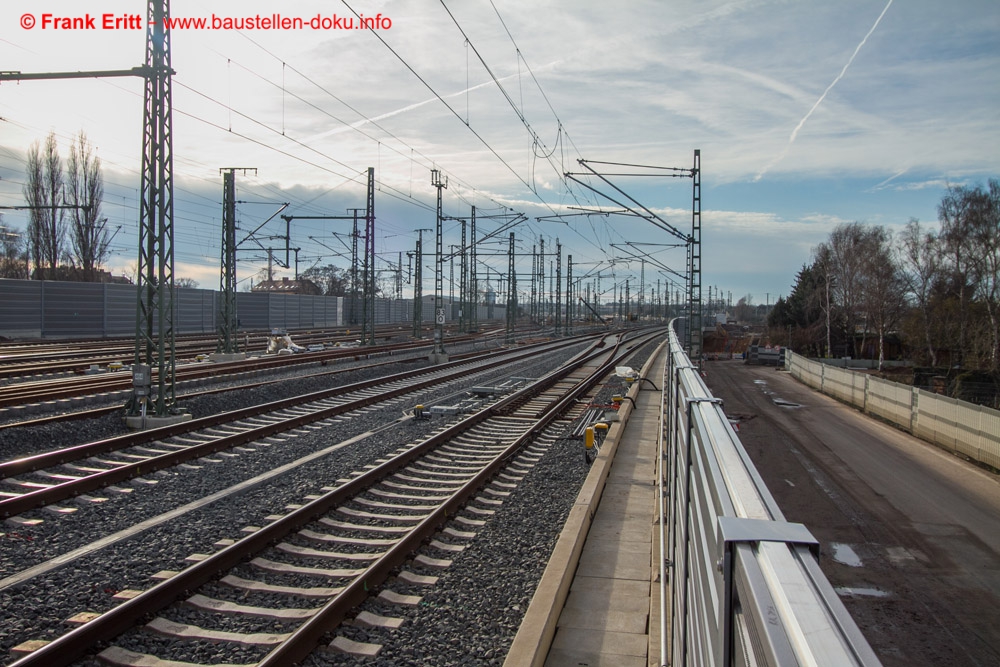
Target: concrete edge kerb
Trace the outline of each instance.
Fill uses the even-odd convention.
[[[554,638],[558,620],[566,601],[593,519],[598,507],[622,433],[634,408],[634,402],[640,390],[641,382],[635,382],[627,393],[632,401],[623,401],[619,413],[619,421],[613,423],[572,508],[505,660],[504,667],[543,666]],[[665,339],[652,353],[640,372],[640,377],[646,377],[669,339]]]

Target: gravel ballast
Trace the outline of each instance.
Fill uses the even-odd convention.
[[[57,517],[39,510],[44,523],[34,528],[6,527],[0,542],[0,579],[118,531],[244,481],[277,466],[377,428],[378,433],[269,480],[237,496],[222,499],[109,546],[68,566],[43,573],[25,584],[0,590],[0,650],[5,655],[12,646],[29,639],[53,638],[69,629],[64,620],[81,611],[102,612],[120,603],[111,596],[124,588],[149,588],[151,575],[162,569],[182,570],[189,554],[214,552],[213,543],[224,537],[239,539],[243,526],[264,524],[266,515],[283,512],[286,504],[298,503],[355,470],[440,426],[440,422],[407,422],[385,426],[418,401],[428,405],[452,400],[459,389],[501,381],[506,375],[537,377],[572,355],[577,349],[549,354],[544,361],[521,362],[503,371],[470,375],[463,387],[429,392],[388,407],[355,414],[331,426],[249,449],[220,463],[200,462],[201,470],[167,470],[147,477],[156,484],[129,483],[132,493],[103,492],[103,503],[75,502],[76,513]],[[579,440],[558,439],[466,548],[448,569],[434,573],[442,579],[407,616],[407,623],[397,631],[365,631],[345,625],[343,634],[355,632],[387,642],[376,664],[501,664],[587,468]],[[240,391],[206,397],[191,410],[219,411],[321,388],[300,380],[288,382],[289,387],[269,386],[266,397]],[[199,644],[190,656],[170,654],[171,641],[142,633],[132,634],[146,637],[150,650],[177,660],[211,660],[221,648]],[[355,658],[326,652],[315,655],[309,664],[354,664]],[[226,651],[224,660],[249,663],[260,656],[255,647],[237,654]],[[606,401],[621,389],[618,379],[609,381],[595,402]],[[639,368],[652,346],[646,346],[629,363]],[[172,619],[196,623],[200,612],[190,611]],[[157,644],[168,649],[166,653],[152,649]],[[381,603],[368,600],[374,611]],[[50,445],[59,433],[48,434]],[[282,631],[280,623],[268,631]]]

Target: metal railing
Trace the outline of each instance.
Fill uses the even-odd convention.
[[[662,631],[661,664],[674,666],[813,665],[819,666],[872,665],[881,664],[818,565],[818,543],[804,525],[786,521],[723,412],[721,402],[709,393],[698,370],[685,354],[674,332],[670,332],[670,354],[665,368],[663,418],[660,442],[661,490],[661,540],[664,545],[664,574],[661,578]]]

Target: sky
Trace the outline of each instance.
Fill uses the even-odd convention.
[[[913,217],[934,226],[939,201],[949,185],[973,185],[1000,176],[1000,8],[995,0],[688,1],[684,0],[282,0],[171,0],[171,18],[303,18],[304,29],[172,29],[176,276],[219,288],[223,167],[256,168],[236,175],[240,241],[286,203],[285,216],[347,215],[348,208],[364,208],[366,169],[375,167],[378,268],[387,280],[401,252],[413,251],[418,229],[435,227],[435,194],[430,171],[437,168],[449,181],[442,193],[444,216],[467,217],[476,205],[479,235],[498,229],[505,213],[522,212],[528,219],[515,228],[520,289],[525,289],[534,244],[573,255],[574,273],[608,293],[627,279],[634,295],[643,265],[628,255],[651,253],[644,277],[647,295],[658,279],[678,291],[687,257],[674,236],[640,217],[581,212],[619,210],[624,197],[596,178],[564,176],[586,172],[579,158],[606,174],[611,183],[686,235],[691,229],[692,181],[673,172],[594,164],[604,162],[691,169],[695,149],[701,155],[702,285],[734,301],[747,295],[758,305],[790,293],[797,272],[838,224],[861,221],[897,230]],[[105,166],[104,214],[114,235],[108,266],[118,274],[136,263],[143,88],[139,78],[0,82],[0,206],[22,205],[26,151],[54,131],[65,159],[73,137],[83,130]],[[126,69],[143,63],[146,29],[128,27],[145,21],[145,3],[138,0],[9,0],[0,6],[0,71],[43,72]],[[292,220],[291,247],[299,247],[299,269],[330,263],[347,268],[349,220]],[[244,287],[266,264],[264,252],[250,240],[240,245],[238,275]],[[506,243],[481,243],[480,259],[493,273],[506,271]],[[337,26],[358,15],[377,19],[376,30],[323,29],[321,20]],[[2,225],[23,230],[27,213],[6,210]],[[443,244],[460,244],[459,222],[447,220]],[[276,217],[257,236],[283,236],[284,224]],[[64,29],[73,17],[94,20],[94,29]],[[425,254],[425,294],[432,290],[433,263]],[[283,239],[260,242],[284,249]]]

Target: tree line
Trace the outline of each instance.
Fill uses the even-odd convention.
[[[880,369],[891,347],[893,357],[903,356],[924,365],[1000,371],[1000,180],[990,179],[987,186],[949,186],[938,206],[938,228],[929,227],[912,218],[898,235],[885,227],[859,222],[840,224],[813,250],[811,262],[801,268],[788,298],[780,298],[767,318],[773,340],[788,340],[795,351],[814,356],[877,357]]]
[[[101,277],[101,267],[109,256],[110,236],[106,220],[101,213],[104,185],[101,161],[82,130],[73,140],[65,169],[54,133],[50,133],[43,144],[34,141],[27,154],[27,167],[23,193],[28,214],[28,225],[23,232],[3,225],[0,218],[0,277],[20,279],[98,281]]]

